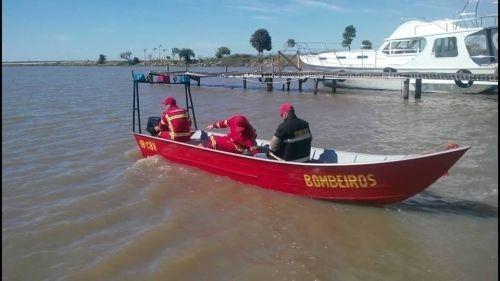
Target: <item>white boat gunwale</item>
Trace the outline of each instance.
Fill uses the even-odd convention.
[[[351,166],[358,166],[393,163],[426,158],[443,154],[447,154],[451,152],[464,150],[468,150],[471,146],[461,146],[457,148],[452,148],[425,154],[393,155],[385,155],[371,154],[342,151],[332,150],[338,153],[349,153],[359,155],[365,155],[385,157],[401,157],[401,158],[382,160],[384,161],[370,162],[337,163],[316,163],[310,162],[304,163],[288,161],[282,161],[238,154],[202,147],[194,144],[170,140],[149,135],[140,133],[132,132],[133,135],[142,136],[155,139],[163,142],[167,142],[183,146],[187,146],[216,153],[220,153],[237,157],[241,157],[253,160],[269,162],[276,164],[300,166],[317,167],[333,167],[340,166],[344,167]],[[265,143],[268,141],[257,139],[257,143]],[[321,148],[311,147],[311,149],[325,149]],[[220,135],[222,134],[212,133],[216,135]]]

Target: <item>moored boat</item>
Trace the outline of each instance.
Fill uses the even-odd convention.
[[[478,0],[475,13],[465,13],[466,7],[473,2],[469,0],[466,5],[456,18],[431,21],[415,20],[408,21],[400,25],[383,43],[378,50],[365,49],[357,50],[311,50],[307,42],[297,43],[303,53],[300,57],[305,69],[325,71],[367,72],[390,72],[407,73],[414,72],[437,73],[494,74],[498,73],[498,15],[477,16],[477,10]],[[491,91],[497,88],[497,82],[482,81],[442,80],[424,80],[422,82],[422,91],[429,92],[476,93]],[[396,80],[352,79],[337,80],[336,87],[388,90],[402,90],[401,81]],[[331,86],[331,81],[324,81],[325,86]],[[411,87],[414,88],[415,81],[411,80]]]

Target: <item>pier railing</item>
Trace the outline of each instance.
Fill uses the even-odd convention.
[[[474,81],[485,81],[494,83],[498,83],[498,70],[493,74],[474,74],[461,71],[454,73],[414,72],[358,72],[341,70],[328,72],[324,71],[274,71],[274,66],[272,72],[263,72],[262,70],[250,72],[243,72],[239,71],[229,72],[211,72],[193,72],[187,71],[183,72],[179,71],[175,72],[149,72],[148,76],[159,75],[171,75],[184,77],[186,81],[183,82],[189,90],[189,80],[196,80],[199,87],[201,78],[215,77],[238,78],[243,81],[243,88],[247,87],[247,80],[251,81],[252,78],[267,86],[267,91],[273,91],[273,84],[279,83],[283,85],[283,92],[285,89],[285,82],[288,92],[290,89],[290,84],[292,80],[297,81],[299,86],[299,90],[302,91],[302,86],[308,79],[312,79],[314,84],[314,94],[318,93],[318,82],[327,80],[331,81],[332,94],[336,92],[337,81],[342,82],[348,79],[396,79],[401,80],[402,84],[401,90],[403,94],[404,99],[408,99],[410,80],[415,80],[415,99],[420,99],[422,88],[422,80],[453,80],[459,87],[466,88],[472,86]],[[142,83],[155,83],[152,79]],[[275,79],[283,81],[276,82]]]
[[[462,80],[483,81],[498,82],[498,74],[472,74],[460,72],[461,73],[445,73],[423,72],[358,72],[339,70],[341,71],[332,71],[328,72],[324,71],[284,71],[264,72],[260,71],[246,72],[241,72],[237,71],[233,72],[184,72],[185,75],[192,77],[229,77],[252,78],[266,78],[270,77],[275,78],[302,78],[335,79],[375,78],[384,79],[392,79],[396,78],[405,79],[418,79],[441,80]]]

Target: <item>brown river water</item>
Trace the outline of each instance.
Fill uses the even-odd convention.
[[[423,93],[421,101],[404,100],[399,92],[339,89],[335,95],[324,89],[314,96],[309,80],[301,94],[295,81],[289,93],[281,91],[282,84],[276,84],[274,93],[268,93],[262,85],[249,81],[247,89],[243,89],[241,79],[202,78],[201,87],[191,86],[198,128],[237,113],[248,116],[261,139],[269,139],[280,121],[278,114],[279,105],[286,101],[294,103],[298,116],[310,122],[314,146],[377,154],[407,154],[423,152],[450,141],[473,146],[448,173],[425,191],[401,203],[384,206],[370,206],[320,201],[266,190],[155,157],[142,159],[132,135],[132,91],[131,70],[145,73],[153,68],[109,67],[3,67],[2,84],[2,280],[498,280],[498,95],[431,94]],[[140,84],[142,125],[144,130],[147,117],[159,115],[163,109],[161,101],[170,94],[184,105],[184,88],[178,85]]]

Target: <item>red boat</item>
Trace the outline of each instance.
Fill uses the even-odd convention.
[[[140,133],[140,121],[139,125],[139,133],[135,132],[135,100],[137,95],[137,114],[138,112],[138,92],[134,86],[134,135],[141,152],[144,157],[160,155],[171,161],[196,167],[218,175],[227,176],[238,181],[278,191],[319,199],[354,202],[377,203],[383,204],[400,202],[424,190],[446,173],[470,147],[449,146],[436,152],[431,153],[407,155],[378,155],[337,151],[329,149],[311,148],[310,162],[304,163],[288,162],[230,153],[197,146],[200,142],[201,131],[196,131],[189,142],[183,143],[164,139]],[[189,89],[189,82],[186,86],[186,101],[192,101]],[[265,145],[267,141],[257,140],[258,145]],[[188,109],[191,109],[194,118],[194,109],[188,104]]]

